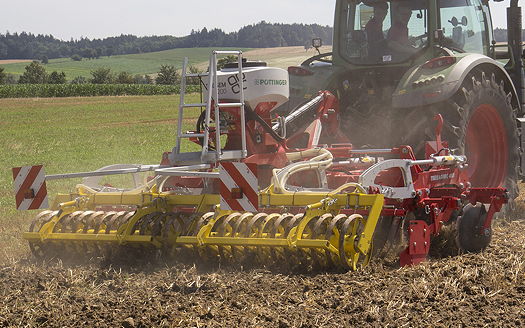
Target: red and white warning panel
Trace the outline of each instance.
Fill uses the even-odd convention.
[[[18,210],[28,210],[48,208],[48,201],[46,184],[45,179],[45,173],[42,165],[38,165],[36,166],[28,166],[12,168],[14,183],[14,188],[16,200],[16,206]]]
[[[221,210],[243,211],[254,212],[258,211],[258,192],[257,164],[253,163],[227,162],[222,162],[219,167],[220,189],[220,202]]]

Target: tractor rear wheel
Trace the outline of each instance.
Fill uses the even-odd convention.
[[[401,143],[412,146],[418,158],[424,157],[424,145],[426,141],[435,140],[434,130],[437,122],[433,120],[435,114],[441,113],[445,121],[442,139],[448,141],[450,149],[454,150],[457,155],[463,154],[467,156],[468,164],[467,172],[473,187],[504,187],[508,190],[510,198],[514,199],[518,193],[517,183],[520,152],[519,134],[516,119],[517,109],[513,109],[513,101],[512,94],[506,94],[503,82],[497,83],[494,73],[489,80],[483,72],[470,76],[465,82],[453,99],[438,105],[433,105],[429,108],[418,108],[402,115],[407,134],[400,137]]]

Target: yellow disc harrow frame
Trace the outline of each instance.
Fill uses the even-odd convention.
[[[355,270],[369,263],[372,246],[372,237],[385,200],[381,194],[346,193],[337,194],[304,192],[289,194],[274,194],[270,188],[259,194],[260,213],[223,211],[217,205],[219,201],[218,195],[210,194],[194,196],[152,192],[144,193],[109,192],[89,193],[79,188],[76,194],[60,195],[56,198],[53,211],[44,211],[37,216],[24,236],[28,241],[33,254],[38,257],[73,256],[110,256],[116,246],[147,250],[159,250],[163,254],[174,257],[183,257],[182,253],[192,252],[192,257],[236,263],[260,263],[268,265],[294,264],[316,268],[338,267],[347,270]],[[109,210],[100,210],[108,206],[115,207]]]

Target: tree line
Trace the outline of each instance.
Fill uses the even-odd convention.
[[[194,30],[187,36],[182,37],[168,36],[148,36],[140,37],[133,35],[123,35],[99,39],[82,38],[65,41],[58,39],[51,35],[34,34],[25,32],[0,34],[0,59],[37,59],[45,61],[49,58],[59,58],[70,57],[76,60],[84,58],[96,58],[104,56],[153,52],[177,48],[208,47],[235,47],[258,48],[289,46],[303,46],[309,43],[312,38],[317,37],[322,38],[325,44],[331,44],[333,28],[316,24],[274,24],[263,21],[256,24],[245,26],[236,32],[226,33],[221,29],[210,29]]]
[[[170,65],[161,65],[159,70],[154,76],[146,74],[139,74],[133,75],[127,71],[118,72],[114,72],[109,68],[102,67],[91,71],[91,77],[88,78],[81,76],[76,77],[70,81],[67,80],[65,72],[60,72],[54,71],[50,73],[47,72],[45,66],[37,61],[34,61],[25,67],[24,73],[18,78],[14,75],[5,73],[4,68],[0,67],[0,84],[64,84],[68,83],[75,84],[147,84],[170,85],[179,85],[181,77],[180,74],[174,66]],[[195,85],[200,83],[198,78],[188,78],[187,84],[191,85]],[[188,73],[204,73],[194,66],[189,66]],[[223,65],[232,59],[230,58],[222,59]]]

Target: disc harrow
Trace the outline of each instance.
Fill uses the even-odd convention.
[[[69,209],[68,211],[43,211],[31,224],[30,231],[23,236],[29,240],[32,252],[38,258],[68,257],[79,258],[107,257],[123,246],[129,249],[147,249],[154,250],[166,259],[198,259],[227,264],[310,267],[319,270],[335,269],[354,270],[367,264],[370,258],[371,239],[382,204],[382,195],[363,195],[351,199],[366,199],[363,207],[355,203],[354,208],[368,208],[368,215],[341,213],[341,206],[336,206],[337,200],[345,196],[349,198],[351,194],[341,194],[336,198],[325,198],[314,204],[285,213],[270,212],[250,213],[218,210],[204,213],[169,212],[165,209],[146,206],[135,211],[106,211]],[[170,196],[166,196],[165,202],[155,202],[168,204]],[[132,252],[128,252],[132,257],[137,255]],[[312,199],[312,195],[308,193],[307,198]]]
[[[463,204],[489,204],[489,211],[470,211],[469,221],[477,224],[462,225],[462,233],[479,234],[490,229],[490,221],[506,200],[506,191],[501,188],[459,188],[418,186],[419,180],[428,181],[436,176],[461,177],[457,164],[464,160],[460,157],[449,156],[420,161],[412,160],[391,160],[373,164],[359,176],[360,181],[376,181],[382,172],[397,168],[403,171],[403,176],[414,178],[413,183],[403,187],[385,187],[369,184],[367,188],[359,183],[347,182],[334,189],[290,190],[286,176],[275,171],[273,176],[281,178],[278,188],[273,184],[258,193],[258,212],[226,210],[219,205],[222,194],[210,194],[192,195],[160,190],[155,182],[140,191],[98,191],[79,184],[76,193],[57,195],[53,211],[44,211],[35,218],[24,238],[28,240],[32,252],[38,258],[138,258],[155,254],[167,259],[198,261],[225,264],[301,267],[316,270],[355,270],[368,264],[373,254],[383,254],[398,249],[392,245],[398,239],[406,243],[399,257],[402,265],[415,264],[424,260],[428,254],[431,235],[439,233],[442,225],[451,223]],[[433,161],[439,163],[437,174],[431,169],[423,172],[418,166]],[[478,242],[475,246],[481,249],[487,246],[486,238],[465,238],[461,240],[482,240],[485,244]],[[289,177],[299,165],[293,164],[285,168]],[[417,178],[411,177],[412,167],[416,168]],[[373,253],[373,241],[378,243],[378,251]],[[310,152],[313,157],[322,151]],[[326,162],[327,155],[319,159]]]

